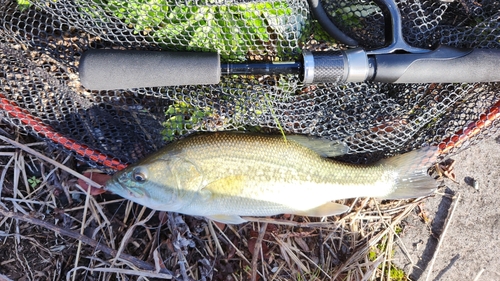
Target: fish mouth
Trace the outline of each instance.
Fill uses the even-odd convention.
[[[108,191],[127,199],[134,201],[134,199],[142,198],[148,195],[143,189],[133,189],[133,190],[125,184],[121,183],[119,179],[120,178],[112,178],[106,182],[103,188],[106,191]]]
[[[124,192],[124,187],[118,182],[114,179],[113,178],[109,180],[108,180],[103,187],[104,190],[107,191],[111,192],[115,194],[120,195]]]

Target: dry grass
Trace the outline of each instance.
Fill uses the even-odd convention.
[[[13,280],[158,280],[162,279],[193,280],[390,280],[389,272],[394,245],[398,240],[401,221],[412,212],[420,201],[393,201],[381,203],[371,199],[351,200],[344,202],[352,207],[346,215],[319,220],[305,217],[282,216],[274,218],[249,218],[251,222],[235,226],[214,224],[203,219],[162,212],[155,212],[109,194],[89,196],[79,184],[74,175],[77,162],[66,154],[48,149],[43,143],[31,143],[31,138],[11,132],[11,143],[0,140],[0,183],[1,189],[0,212],[0,272]],[[39,153],[49,155],[54,162],[50,163],[27,152],[22,142]],[[41,173],[33,176],[25,166],[32,161],[40,163]]]

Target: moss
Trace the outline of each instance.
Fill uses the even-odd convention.
[[[185,102],[177,101],[170,105],[166,111],[167,120],[163,123],[164,129],[162,132],[164,141],[170,141],[174,140],[176,136],[182,135],[196,126],[201,127],[203,119],[209,116],[213,113],[208,109],[195,108],[195,107]]]

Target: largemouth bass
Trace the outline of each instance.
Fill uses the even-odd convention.
[[[347,206],[331,202],[333,200],[360,197],[374,197],[386,199],[398,199],[418,197],[428,195],[436,189],[438,183],[427,174],[427,169],[435,160],[437,149],[430,147],[425,148],[380,161],[373,165],[354,165],[332,160],[326,157],[341,154],[345,146],[320,139],[303,136],[287,136],[286,140],[279,136],[275,136],[225,132],[191,136],[167,146],[156,153],[133,165],[117,173],[105,184],[105,189],[152,209],[176,212],[197,216],[203,216],[216,221],[232,224],[246,222],[241,216],[267,216],[285,213],[321,217],[339,214],[348,210]]]

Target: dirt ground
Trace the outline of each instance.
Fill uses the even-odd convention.
[[[500,197],[500,172],[498,168],[500,164],[500,134],[485,140],[481,143],[452,157],[455,161],[456,183],[446,179],[439,195],[427,199],[422,206],[428,219],[426,224],[422,215],[415,212],[406,219],[406,226],[398,245],[394,261],[397,266],[404,269],[410,276],[411,280],[500,280],[500,230],[500,212],[497,207]],[[477,191],[473,186],[473,180],[477,182]],[[443,240],[438,248],[438,239]],[[447,230],[443,235],[443,229],[447,226]],[[451,218],[446,218],[451,214]]]

